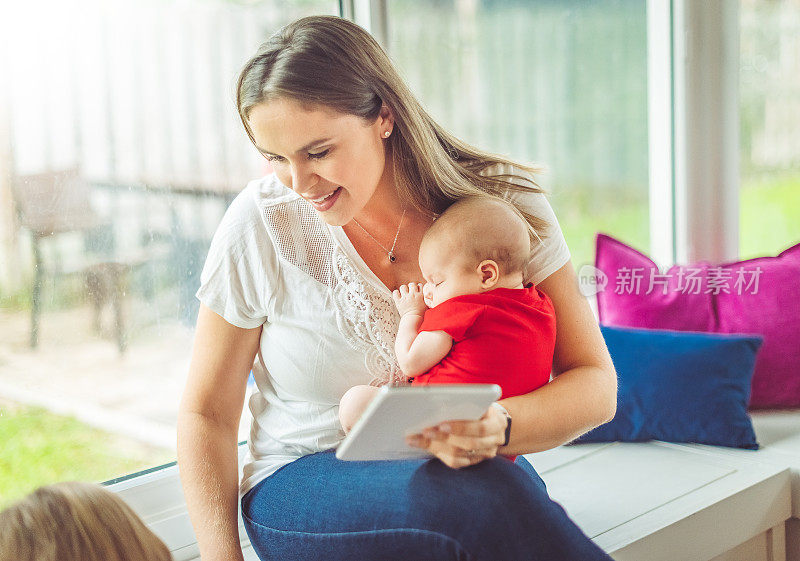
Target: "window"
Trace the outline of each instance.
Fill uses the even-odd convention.
[[[790,1],[742,0],[740,7],[740,150],[741,172],[740,213],[740,256],[744,258],[775,254],[800,241],[800,76],[800,4]]]
[[[602,230],[646,251],[649,245],[647,93],[647,28],[645,3],[637,0],[605,0],[593,2],[428,1],[399,0],[388,3],[389,52],[421,101],[436,120],[463,139],[483,149],[522,161],[546,164],[548,170],[539,183],[552,194],[550,200],[569,245],[575,266],[594,262],[594,233]]]
[[[265,173],[265,162],[251,147],[236,115],[234,89],[239,67],[274,30],[297,17],[314,13],[339,14],[336,0],[268,1],[199,0],[193,1],[49,0],[0,6],[0,27],[5,41],[0,62],[0,302],[0,507],[42,484],[65,479],[106,480],[174,460],[176,412],[186,376],[198,303],[194,297],[209,241],[228,203],[249,180]],[[248,420],[245,414],[241,436],[245,439]]]

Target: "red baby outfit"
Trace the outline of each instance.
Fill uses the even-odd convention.
[[[411,384],[420,385],[447,383],[497,383],[502,389],[502,398],[525,394],[549,382],[554,350],[556,333],[555,312],[550,298],[534,286],[520,289],[497,288],[487,292],[454,297],[426,311],[419,331],[446,331],[453,339],[453,346],[447,356],[425,373],[415,377]]]

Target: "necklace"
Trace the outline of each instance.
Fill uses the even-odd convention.
[[[399,235],[403,220],[406,210],[404,209],[402,214],[394,240],[390,249],[387,250],[383,245],[362,226],[358,222],[354,217],[353,221],[382,249],[387,252],[388,257],[390,262],[393,263],[396,261],[396,257],[394,251]]]

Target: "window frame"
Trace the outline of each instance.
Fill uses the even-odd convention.
[[[183,493],[177,463],[173,462],[162,467],[149,470],[105,484],[107,489],[118,494],[142,519],[147,526],[165,543],[172,554],[174,561],[187,561],[199,559],[199,553],[196,537],[190,520]],[[243,550],[251,548],[240,513],[238,517],[240,542]],[[247,451],[247,443],[239,443],[238,451],[239,478],[241,478],[241,467]]]
[[[647,0],[648,39],[648,99],[651,253],[657,263],[665,265],[700,261],[723,262],[738,259],[739,217],[739,1],[716,0],[697,2],[690,0]]]

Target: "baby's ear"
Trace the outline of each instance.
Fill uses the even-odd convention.
[[[500,273],[498,264],[492,260],[483,260],[478,266],[477,270],[481,278],[481,284],[484,289],[491,289],[500,281]]]

